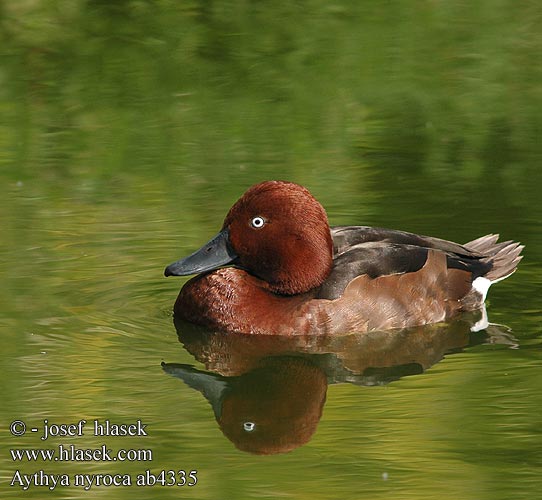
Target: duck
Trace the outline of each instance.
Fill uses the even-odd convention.
[[[193,276],[181,289],[173,307],[174,319],[219,332],[254,335],[333,335],[408,328],[443,322],[462,312],[483,309],[489,286],[508,277],[516,271],[524,246],[514,241],[499,242],[499,234],[488,234],[462,245],[443,239],[386,228],[363,226],[330,226],[325,209],[305,187],[289,181],[271,180],[251,186],[229,210],[218,234],[194,253],[167,266],[164,272],[165,276]]]

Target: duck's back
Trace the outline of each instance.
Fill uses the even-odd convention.
[[[331,228],[334,247],[334,266],[329,276],[318,292],[318,298],[334,300],[341,297],[349,283],[359,276],[365,275],[372,280],[389,276],[388,282],[392,283],[403,275],[413,273],[408,279],[416,281],[416,272],[422,279],[421,271],[427,263],[430,252],[444,255],[446,259],[441,259],[443,269],[434,269],[432,273],[438,273],[443,286],[449,286],[448,271],[454,270],[455,281],[461,282],[461,294],[465,288],[464,283],[468,285],[465,296],[472,292],[479,292],[480,298],[472,297],[465,301],[465,307],[471,309],[481,305],[490,284],[506,277],[513,273],[522,257],[520,255],[523,246],[511,241],[497,243],[498,235],[487,235],[462,245],[446,240],[401,231],[363,226],[339,226]],[[449,292],[455,297],[460,294],[459,290]]]

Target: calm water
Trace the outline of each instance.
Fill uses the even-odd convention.
[[[48,488],[9,486],[16,473],[66,474],[72,486],[56,486],[54,498],[334,499],[538,499],[542,486],[542,140],[542,9],[538,2],[419,2],[416,6],[399,2],[188,2],[16,1],[2,2],[0,29],[0,213],[2,376],[0,491],[1,498],[44,498]],[[398,228],[464,242],[491,231],[526,244],[525,257],[516,275],[492,288],[487,309],[493,326],[476,334],[469,332],[476,316],[417,330],[330,339],[259,339],[205,334],[172,322],[171,307],[184,280],[162,278],[163,266],[197,248],[218,230],[229,206],[253,183],[274,177],[304,183],[323,203],[333,224],[366,224]],[[60,444],[81,449],[152,450],[152,461],[13,461],[9,449],[57,449]],[[197,469],[197,486],[135,486],[138,473]],[[93,436],[93,420],[120,424],[145,423],[147,436]],[[73,486],[76,474],[129,474],[134,486]],[[85,418],[84,436],[40,438],[45,418],[51,424],[75,424]],[[17,419],[27,423],[25,436],[12,436],[8,426]]]

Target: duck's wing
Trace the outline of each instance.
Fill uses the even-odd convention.
[[[446,264],[448,268],[458,269],[465,272],[465,280],[470,281],[488,272],[492,266],[476,251],[455,243],[436,238],[421,236],[406,232],[360,226],[332,227],[332,235],[335,249],[334,266],[330,274],[318,291],[317,298],[334,299],[340,297],[349,283],[358,276],[365,275],[373,279],[381,276],[398,275],[419,271],[426,263],[430,249],[446,254]]]
[[[478,252],[476,248],[472,248],[442,239],[428,236],[419,235],[403,231],[384,228],[365,226],[333,226],[331,231],[334,247],[334,253],[335,257],[359,244],[373,242],[406,245],[427,248],[431,248],[459,255],[471,257],[482,257],[483,254]]]

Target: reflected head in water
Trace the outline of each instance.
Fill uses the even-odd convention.
[[[233,442],[238,449],[255,454],[274,454],[290,451],[308,442],[316,430],[326,397],[327,381],[324,371],[306,359],[283,356],[261,360],[259,367],[245,374],[234,377],[222,377],[218,375],[198,371],[186,365],[164,364],[164,370],[186,382],[189,386],[202,392],[211,404],[218,424],[225,436]]]

